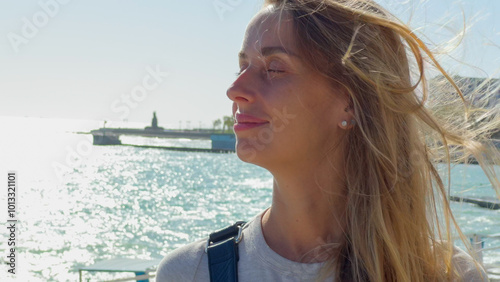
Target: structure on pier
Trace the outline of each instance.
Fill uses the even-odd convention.
[[[161,130],[165,129],[163,127],[159,127],[158,124],[158,120],[156,114],[156,112],[153,112],[153,117],[152,121],[151,126],[145,127],[145,130]]]

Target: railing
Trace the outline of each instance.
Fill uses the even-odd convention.
[[[153,278],[155,277],[155,273],[151,274],[148,274],[137,276],[127,278],[123,278],[119,279],[104,281],[107,282],[116,282],[129,281],[148,280],[149,282],[149,278]]]
[[[500,239],[500,233],[498,234],[489,235],[475,234],[466,234],[466,236],[470,239],[473,251],[475,252],[476,258],[480,263],[483,263],[483,253],[487,251],[495,250],[500,249],[500,246],[492,247],[488,248],[484,248],[485,242],[485,240],[490,239]]]
[[[472,248],[475,254],[475,258],[483,265],[486,271],[490,277],[491,281],[499,281],[497,280],[493,280],[493,278],[500,279],[500,265],[484,265],[483,260],[484,253],[489,251],[496,250],[500,250],[500,245],[493,247],[485,248],[485,241],[491,239],[500,239],[500,233],[498,234],[489,235],[475,234],[465,234],[470,240]]]

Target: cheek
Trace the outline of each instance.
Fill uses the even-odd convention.
[[[335,102],[331,97],[326,97],[325,93],[320,95],[310,95],[304,103],[303,105],[305,118],[311,123],[311,125],[322,127],[323,126],[330,127],[336,124],[336,120],[338,117],[338,107]]]
[[[281,133],[294,134],[306,134],[313,133],[316,135],[321,133],[321,130],[328,130],[336,126],[339,115],[340,102],[335,99],[334,93],[322,83],[314,81],[310,83],[298,83],[288,84],[284,87],[276,86],[271,93],[272,95],[267,96],[268,105],[268,112],[271,113],[273,120],[273,128],[277,134]]]

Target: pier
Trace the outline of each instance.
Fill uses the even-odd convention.
[[[449,198],[451,201],[462,202],[472,203],[484,208],[493,209],[491,210],[496,210],[500,209],[500,200],[491,197],[468,197],[450,196]]]
[[[234,152],[236,140],[233,133],[222,133],[207,129],[189,130],[180,130],[166,129],[158,126],[158,121],[155,113],[154,112],[151,126],[148,126],[143,129],[137,128],[105,128],[105,127],[90,131],[93,136],[93,145],[120,145],[147,148],[153,148],[171,150],[195,152],[204,152],[221,153]],[[122,144],[120,137],[123,135],[148,137],[165,138],[175,138],[202,139],[211,140],[212,144],[212,148],[171,147],[157,146]]]
[[[196,152],[210,152],[214,153],[233,152],[235,151],[235,134],[206,132],[188,131],[160,130],[137,129],[121,128],[101,128],[90,132],[93,136],[93,145],[118,145],[148,148]],[[168,138],[204,139],[212,141],[212,148],[201,148],[179,147],[152,146],[144,145],[139,145],[123,144],[119,138],[123,135],[128,135],[148,137]]]
[[[235,151],[234,149],[223,149],[205,148],[201,148],[181,147],[157,146],[145,145],[125,144],[120,144],[123,146],[127,146],[140,148],[161,149],[174,151],[193,152],[198,152],[219,153],[231,153]]]
[[[178,130],[162,129],[158,130],[152,129],[144,129],[122,128],[101,128],[96,130],[92,130],[90,133],[95,136],[110,136],[131,135],[147,137],[170,138],[177,138],[200,139],[210,139],[211,134],[219,134],[209,130],[201,131],[194,131]]]

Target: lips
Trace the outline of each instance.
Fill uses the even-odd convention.
[[[245,130],[250,129],[261,126],[265,124],[270,123],[266,120],[262,119],[246,114],[242,114],[236,113],[235,118],[234,130],[237,131]]]

